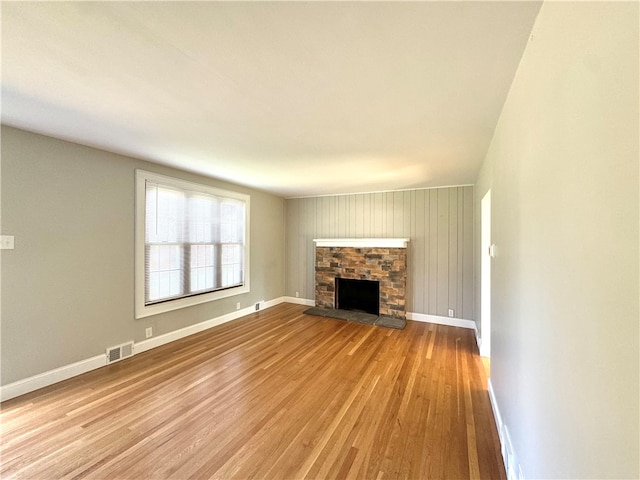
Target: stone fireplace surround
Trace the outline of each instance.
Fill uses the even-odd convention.
[[[315,274],[315,301],[317,307],[335,309],[335,277],[355,279],[374,280],[380,282],[380,314],[398,318],[405,319],[406,308],[407,244],[410,239],[402,238],[383,238],[379,239],[315,239],[316,249]]]

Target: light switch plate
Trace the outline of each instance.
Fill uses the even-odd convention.
[[[4,235],[0,236],[0,249],[5,250],[13,250],[14,248],[14,236],[10,235]]]

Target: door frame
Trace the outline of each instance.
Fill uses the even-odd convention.
[[[480,355],[486,357],[490,357],[491,347],[491,251],[492,247],[491,240],[491,189],[489,189],[482,198],[481,203],[481,264],[480,299],[481,309],[480,313],[481,336]]]

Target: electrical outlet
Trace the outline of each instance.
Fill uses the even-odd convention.
[[[296,298],[299,298],[299,293],[297,290],[295,293]]]
[[[152,327],[148,327],[147,329],[146,327],[145,334],[146,338],[149,338],[153,336],[152,329]]]
[[[241,306],[241,303],[239,302],[237,302],[236,307],[237,310],[240,310]]]
[[[452,309],[448,309],[448,316],[450,317],[454,317],[454,310]]]

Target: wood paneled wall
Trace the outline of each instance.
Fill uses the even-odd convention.
[[[410,237],[408,255],[407,312],[446,316],[449,308],[454,309],[456,318],[474,319],[473,280],[473,186],[443,188],[291,199],[286,200],[286,253],[286,296],[295,296],[298,291],[300,298],[314,299],[314,238]]]

